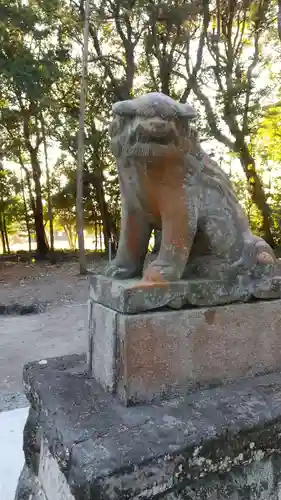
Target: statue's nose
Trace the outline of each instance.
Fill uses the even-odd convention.
[[[161,132],[165,132],[172,127],[168,126],[171,125],[167,122],[161,121],[152,120],[154,121],[151,121],[151,126],[152,130],[153,130]]]
[[[141,123],[137,126],[135,131],[137,136],[140,140],[155,141],[160,140],[164,140],[168,142],[176,140],[177,136],[176,132],[172,123],[164,120],[152,119],[145,122]]]

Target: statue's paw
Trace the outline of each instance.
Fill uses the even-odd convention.
[[[155,261],[154,263],[149,266],[148,267],[144,273],[143,278],[144,281],[156,282],[171,281],[176,281],[180,279],[179,272],[173,267],[172,266],[160,263],[159,264]]]
[[[124,265],[118,264],[113,262],[106,266],[105,270],[103,274],[110,277],[118,279],[126,279],[133,278],[139,275],[138,271],[135,268]]]
[[[257,284],[253,292],[253,296],[256,298],[261,299],[280,299],[281,297],[281,276],[274,276],[272,279],[262,280]]]

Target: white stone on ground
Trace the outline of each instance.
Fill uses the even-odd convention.
[[[0,500],[14,500],[15,493],[19,476],[21,472],[24,462],[24,455],[22,450],[23,430],[28,414],[28,407],[0,413]]]

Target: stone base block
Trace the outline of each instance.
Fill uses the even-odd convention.
[[[24,374],[25,390],[32,407],[24,430],[24,448],[26,463],[17,491],[16,500],[113,500],[124,499],[205,500],[209,499],[224,500],[278,500],[281,494],[281,461],[280,457],[281,441],[281,373],[265,375],[216,389],[210,389],[148,406],[123,407],[118,399],[106,392],[85,373],[85,359],[76,355],[48,360],[44,366],[36,362],[25,367]]]
[[[252,278],[247,275],[239,276],[232,271],[233,275],[223,279],[198,279],[181,280],[173,282],[149,283],[136,279],[120,280],[100,275],[94,275],[90,277],[90,296],[91,300],[111,308],[119,312],[127,314],[139,313],[143,311],[156,310],[161,308],[180,309],[185,306],[191,307],[214,306],[238,302],[250,302],[253,298],[264,299],[281,299],[281,272],[273,278],[263,279],[257,288],[253,288]]]
[[[126,404],[142,401],[150,401],[157,397],[189,391],[202,387],[225,384],[240,378],[278,370],[281,366],[281,301],[261,301],[208,308],[183,309],[179,311],[164,310],[135,314],[123,314],[90,300],[89,305],[89,348],[88,361],[91,375],[97,379],[103,387],[113,393],[117,393]]]

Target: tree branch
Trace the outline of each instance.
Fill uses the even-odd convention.
[[[209,1],[207,0],[202,0],[203,12],[203,23],[198,46],[197,53],[196,62],[191,73],[189,69],[189,50],[186,56],[186,68],[189,75],[189,79],[187,80],[187,84],[184,92],[181,97],[180,101],[185,103],[193,87],[197,77],[197,75],[202,64],[203,53],[208,27],[210,22]]]
[[[253,72],[258,63],[259,57],[259,46],[260,32],[257,30],[254,35],[254,54],[252,63],[249,66],[247,72],[247,87],[245,103],[244,113],[243,113],[242,128],[243,135],[246,135],[248,130],[248,117],[249,107],[252,90],[252,78]]]
[[[217,118],[213,110],[211,103],[209,99],[202,91],[196,81],[193,84],[192,89],[195,95],[205,108],[208,125],[209,125],[212,135],[219,141],[232,151],[236,150],[235,149],[235,142],[230,139],[220,131],[217,122]]]
[[[155,76],[153,68],[151,59],[151,55],[149,54],[147,45],[145,43],[145,48],[146,60],[148,67],[150,76],[152,80],[154,88],[155,91],[159,91],[159,87]]]
[[[238,15],[237,24],[237,30],[234,38],[233,47],[233,54],[235,60],[241,48],[244,34],[246,26],[247,14],[247,9],[243,9],[243,6],[241,6],[241,9]],[[241,22],[240,19],[240,15],[242,8],[243,10],[243,18],[241,28],[240,26]]]
[[[281,42],[281,0],[277,0],[279,1],[277,2],[278,8],[277,23],[278,29],[278,35]]]
[[[106,72],[106,73],[110,80],[118,98],[122,99],[122,95],[120,95],[119,91],[119,87],[110,66],[110,65],[105,62],[99,42],[97,32],[97,31],[90,23],[89,28],[89,32],[93,41],[94,47],[99,58]],[[85,18],[85,15],[84,4],[83,0],[81,0],[79,4],[79,10],[81,18],[84,22]]]

